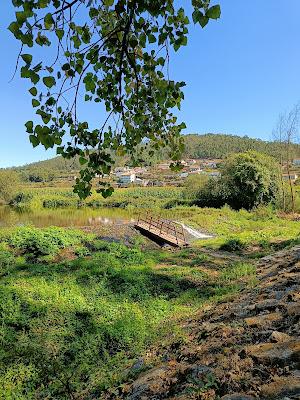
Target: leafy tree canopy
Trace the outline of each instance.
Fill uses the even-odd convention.
[[[230,205],[235,208],[243,208],[250,209],[261,204],[267,204],[275,201],[278,197],[280,190],[280,173],[279,164],[271,157],[254,151],[250,151],[245,153],[237,154],[228,157],[224,165],[222,173],[222,179],[226,184],[229,190],[230,196]]]
[[[217,179],[210,179],[199,191],[196,196],[195,204],[204,207],[220,207],[226,204],[230,205],[233,209],[239,209],[243,208],[249,210],[260,205],[266,205],[270,203],[278,205],[281,194],[281,188],[280,169],[279,165],[274,158],[255,151],[249,151],[244,153],[234,154],[228,157],[225,161],[221,171],[221,176]]]
[[[8,203],[12,201],[18,190],[20,183],[19,175],[16,171],[10,170],[0,169],[0,202]]]
[[[90,194],[92,178],[97,174],[101,175],[109,172],[112,162],[111,149],[120,155],[131,154],[138,144],[148,142],[155,151],[167,145],[175,168],[184,145],[179,134],[186,124],[177,122],[172,110],[180,106],[183,95],[182,88],[186,83],[171,81],[168,72],[169,55],[172,48],[176,51],[187,44],[190,20],[184,8],[177,8],[172,0],[11,0],[16,9],[16,20],[10,24],[9,29],[22,44],[18,61],[22,61],[21,76],[32,81],[32,87],[29,91],[32,96],[32,105],[41,120],[40,125],[29,121],[25,124],[33,147],[42,144],[46,149],[57,145],[57,153],[69,159],[77,155],[83,168],[74,189],[82,199]],[[80,100],[104,104],[107,113],[102,125],[95,129],[90,129],[88,121],[82,120],[77,113]],[[212,19],[220,18],[220,5],[210,5],[210,0],[191,0],[193,22],[203,27]],[[50,46],[56,48],[55,60],[47,61],[35,60],[32,48]],[[112,188],[103,186],[100,191],[105,196],[111,194]]]

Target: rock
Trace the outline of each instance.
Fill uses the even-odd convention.
[[[264,397],[272,399],[277,398],[278,396],[299,394],[300,396],[300,379],[292,376],[286,376],[282,377],[277,377],[273,382],[266,384],[261,387],[261,395]]]
[[[175,383],[177,379],[175,378],[176,372],[176,365],[172,366],[164,366],[157,367],[149,371],[142,375],[135,381],[133,383],[126,398],[128,400],[137,400],[148,399],[160,393],[164,393],[168,391],[170,384]]]
[[[265,314],[256,316],[254,317],[246,318],[245,321],[248,326],[252,327],[256,326],[257,327],[264,328],[270,326],[275,322],[282,320],[282,316],[281,313],[275,312],[273,313]]]
[[[229,394],[222,397],[221,396],[221,400],[254,400],[255,398],[251,396],[244,394],[239,393],[235,393],[233,394]]]
[[[246,352],[249,356],[254,358],[261,362],[272,363],[279,362],[284,363],[290,360],[300,361],[300,340],[292,340],[292,341],[280,343],[264,343],[255,345],[251,345],[246,347]]]
[[[291,336],[282,332],[277,331],[273,331],[271,335],[270,339],[275,342],[287,342],[293,339]]]
[[[260,301],[255,304],[255,309],[259,311],[268,310],[273,310],[277,308],[280,303],[277,299],[267,299]]]
[[[287,314],[290,316],[300,316],[300,304],[298,303],[288,303],[285,305],[287,312]]]
[[[202,379],[208,374],[212,373],[212,369],[204,365],[193,364],[195,365],[191,365],[187,370],[186,373],[194,379]]]
[[[139,358],[132,366],[131,369],[132,371],[136,371],[139,370],[145,366],[145,363],[143,358]]]

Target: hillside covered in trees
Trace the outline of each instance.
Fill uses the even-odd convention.
[[[273,156],[279,159],[281,146],[278,142],[269,142],[258,139],[250,138],[246,136],[243,137],[235,135],[219,134],[213,134],[209,133],[204,135],[194,134],[189,134],[185,136],[185,150],[182,158],[224,158],[230,154],[244,152],[249,150],[253,150]],[[25,173],[29,170],[41,170],[54,173],[62,171],[66,173],[80,170],[79,158],[68,160],[59,156],[48,160],[32,163],[16,169]],[[163,151],[151,157],[142,151],[142,159],[144,164],[154,164],[168,159],[166,148]],[[291,157],[300,157],[300,145],[293,143],[291,151]],[[116,160],[116,165],[124,165],[125,162],[129,163],[129,158],[121,157]]]
[[[238,153],[252,150],[279,158],[283,145],[277,142],[264,141],[259,139],[250,138],[247,136],[240,137],[242,136],[223,134],[214,134],[210,133],[205,135],[193,134],[185,135],[185,157],[194,158],[224,158],[232,153]],[[297,144],[293,144],[291,153],[293,157],[300,157],[300,146]]]

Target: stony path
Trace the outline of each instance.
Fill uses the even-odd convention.
[[[111,398],[132,400],[189,399],[212,400],[286,399],[300,399],[300,246],[262,259],[258,262],[258,283],[254,289],[246,289],[230,302],[225,302],[199,314],[196,318],[185,322],[184,329],[189,333],[189,341],[182,343],[174,343],[173,348],[160,349],[161,353],[165,350],[165,361],[160,365],[141,375],[131,384],[124,387],[123,392]]]

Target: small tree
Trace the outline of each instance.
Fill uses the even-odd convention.
[[[207,175],[203,174],[197,174],[193,175],[190,175],[186,180],[184,185],[183,196],[184,198],[189,200],[193,200],[197,199],[199,192],[203,190],[203,189],[207,184],[209,179]]]
[[[0,170],[0,202],[8,204],[8,203],[12,201],[18,190],[20,181],[19,179],[19,175],[15,171],[9,170]]]
[[[293,212],[295,209],[295,196],[293,184],[291,177],[291,173],[290,166],[292,162],[293,156],[293,144],[296,140],[298,136],[299,129],[300,113],[300,104],[298,103],[287,113],[279,115],[277,126],[273,134],[276,140],[281,144],[281,148],[280,161],[282,169],[285,167],[288,175],[288,181],[291,201],[291,205]],[[282,177],[283,203],[283,208],[286,208],[287,199],[287,195],[285,190],[285,186]]]
[[[227,187],[230,194],[228,200],[228,204],[234,208],[238,209],[242,208],[249,209],[262,204],[268,204],[277,200],[280,192],[280,169],[278,164],[272,157],[253,151],[249,151],[245,153],[235,154],[227,159],[224,165],[221,179]]]

